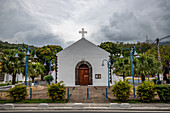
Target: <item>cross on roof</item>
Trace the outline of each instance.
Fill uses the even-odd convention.
[[[82,38],[84,38],[84,34],[88,32],[83,30],[85,29],[83,27],[81,32],[80,30],[79,33],[82,34]]]

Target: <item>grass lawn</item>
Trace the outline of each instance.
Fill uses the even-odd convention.
[[[52,102],[52,100],[48,99],[33,99],[29,100],[31,99],[27,99],[25,100],[24,100],[20,102],[14,102],[17,103],[64,103],[67,101],[65,100]],[[13,101],[11,100],[0,100],[0,103],[13,103]]]
[[[5,86],[7,86],[7,84],[0,84],[0,87]]]

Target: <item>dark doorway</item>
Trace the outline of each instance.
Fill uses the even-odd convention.
[[[86,61],[82,61],[78,63],[75,68],[75,84],[78,85],[92,85],[92,67],[90,63]]]

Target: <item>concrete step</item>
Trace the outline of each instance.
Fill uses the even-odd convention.
[[[106,93],[105,91],[105,87],[91,87],[85,86],[81,87],[82,86],[78,87],[70,88],[70,96],[69,103],[110,103],[110,101],[108,100],[106,100],[105,93]],[[89,88],[89,99],[87,99],[87,88]]]

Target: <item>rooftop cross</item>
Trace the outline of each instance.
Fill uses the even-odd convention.
[[[85,29],[83,27],[81,32],[80,30],[79,33],[82,34],[82,38],[84,38],[84,34],[88,32],[83,30]]]

